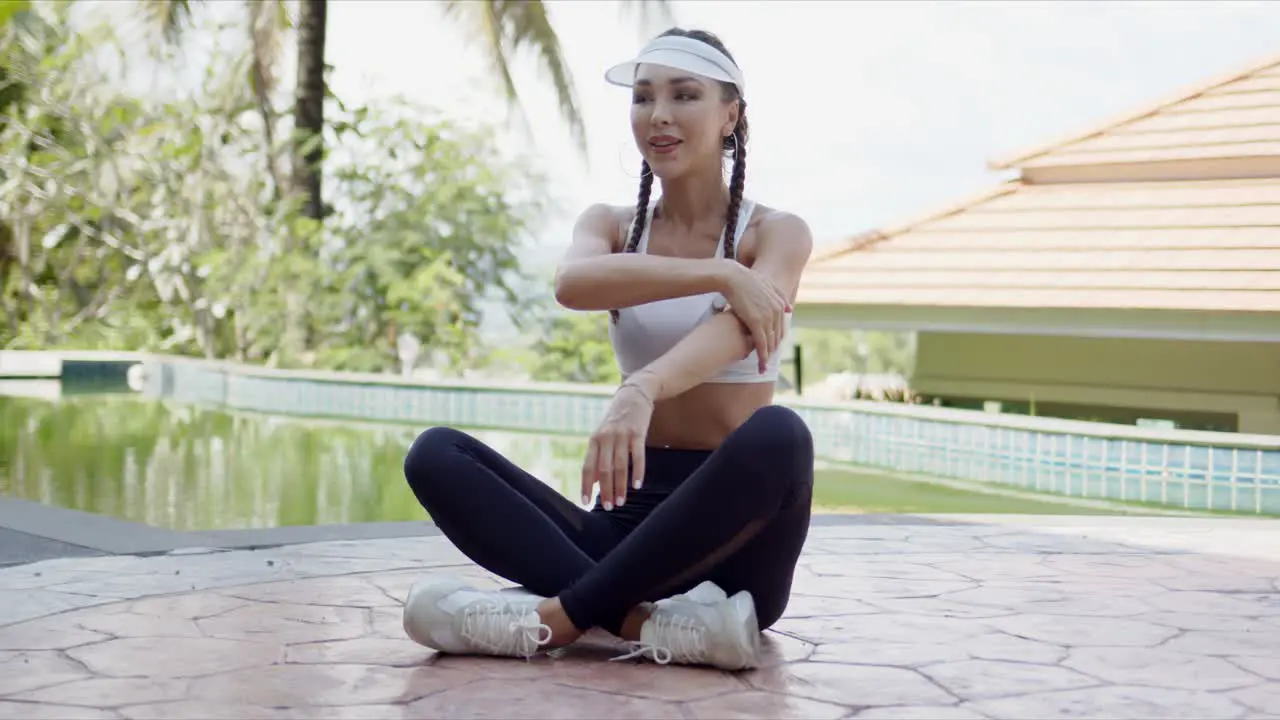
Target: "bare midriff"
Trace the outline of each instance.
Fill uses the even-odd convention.
[[[705,383],[678,396],[656,403],[646,441],[649,447],[700,450],[713,450],[721,444],[729,434],[747,420],[757,409],[772,403],[775,383],[766,381],[758,383]]]

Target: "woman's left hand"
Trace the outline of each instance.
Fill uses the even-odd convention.
[[[643,482],[646,435],[653,412],[651,397],[640,385],[625,383],[617,391],[602,423],[591,437],[582,472],[582,493],[584,505],[589,502],[593,485],[599,482],[601,503],[606,511],[625,504],[629,473],[634,488],[638,489]]]

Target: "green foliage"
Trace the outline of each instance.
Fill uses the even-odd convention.
[[[542,324],[540,333],[534,342],[529,371],[533,379],[545,381],[617,384],[621,379],[608,334],[609,314],[603,312],[591,313],[560,310],[548,313]]]
[[[4,0],[0,5],[0,25],[7,25],[17,14],[26,12],[30,9],[31,3],[27,0]]]
[[[898,333],[851,330],[830,330],[810,328],[798,328],[795,342],[803,347],[805,386],[817,383],[830,374],[845,372],[877,374],[882,373],[895,373],[909,378],[914,364],[914,349],[913,336],[909,333]]]
[[[0,486],[7,495],[179,530],[216,529],[422,519],[426,517],[402,477],[404,450],[419,429],[409,426],[361,425],[232,413],[189,405],[145,401],[131,395],[91,395],[52,402],[0,396],[0,427],[17,431],[0,433]]]
[[[11,23],[0,30],[0,66],[14,82],[40,90],[17,101],[0,136],[0,313],[0,348],[98,348],[151,350],[296,366],[375,371],[397,369],[396,337],[407,332],[461,365],[473,352],[483,297],[517,301],[511,282],[519,273],[518,246],[543,210],[542,180],[522,165],[497,155],[491,133],[436,120],[428,111],[396,100],[350,109],[339,106],[326,141],[335,213],[322,223],[303,217],[296,203],[275,200],[268,167],[288,153],[287,142],[268,143],[252,90],[243,81],[252,57],[213,58],[226,70],[208,74],[203,89],[188,99],[160,102],[130,97],[92,59],[114,42],[107,27],[77,36],[63,23]]]
[[[489,133],[467,129],[445,121],[428,122],[430,111],[402,103],[391,113],[359,108],[340,124],[352,140],[348,160],[336,159],[331,173],[334,196],[343,199],[320,254],[328,260],[316,321],[327,339],[319,348],[322,360],[351,352],[344,348],[382,348],[392,353],[395,334],[409,331],[430,349],[446,351],[456,366],[472,357],[482,298],[497,297],[514,306],[520,299],[510,283],[519,275],[518,240],[528,235],[544,208],[540,193],[541,178],[525,167],[506,164],[494,153],[495,141]],[[342,367],[340,363],[325,360],[324,365]]]

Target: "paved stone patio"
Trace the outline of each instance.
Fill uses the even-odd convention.
[[[960,522],[907,518],[896,524],[815,524],[787,616],[767,635],[768,666],[745,674],[607,660],[617,651],[608,638],[592,638],[561,656],[521,660],[439,657],[405,639],[400,626],[400,603],[414,578],[441,567],[492,582],[438,536],[309,544],[254,551],[194,551],[150,557],[71,558],[0,569],[0,717],[25,718],[842,718],[1231,718],[1280,716],[1280,522],[1244,520],[972,517]]]

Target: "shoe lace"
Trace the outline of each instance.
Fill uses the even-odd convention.
[[[667,664],[674,661],[680,663],[693,663],[701,661],[707,655],[706,628],[694,618],[681,614],[656,611],[648,618],[652,625],[653,640],[649,642],[634,641],[627,644],[631,651],[626,654],[612,658],[611,661],[615,661],[647,656],[658,664]]]
[[[480,649],[499,655],[516,655],[528,658],[537,652],[538,648],[550,641],[552,632],[548,625],[529,619],[530,614],[536,617],[534,612],[492,601],[487,603],[476,603],[463,610],[461,634]]]

